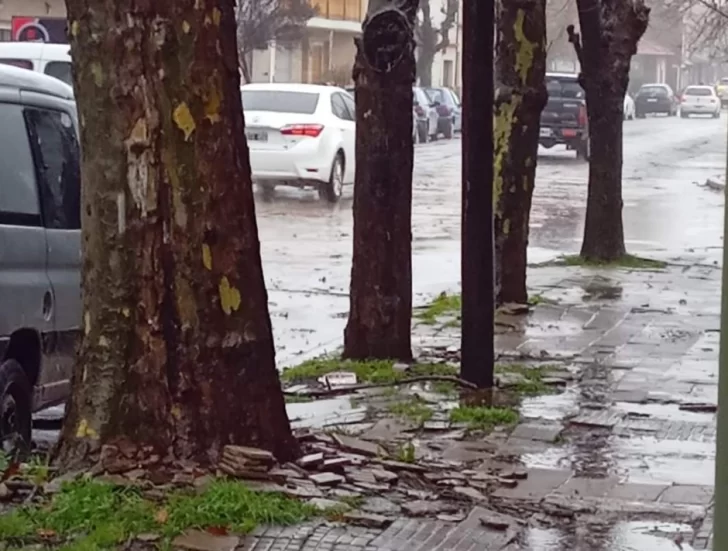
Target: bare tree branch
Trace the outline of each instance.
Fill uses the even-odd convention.
[[[236,6],[237,33],[239,58],[245,81],[250,81],[249,69],[247,65],[247,58],[255,49],[266,49],[271,42],[275,40],[277,45],[286,48],[292,47],[298,43],[302,37],[307,21],[316,14],[316,10],[312,8],[307,0],[238,0]]]

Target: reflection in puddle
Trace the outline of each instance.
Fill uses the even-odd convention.
[[[682,551],[693,551],[693,547],[687,543],[692,537],[692,528],[688,525],[659,522],[643,522],[621,522],[610,528],[606,526],[594,526],[581,527],[570,533],[556,529],[529,528],[524,539],[523,551],[563,551],[568,549],[576,551],[674,551],[679,548],[674,541],[679,532],[683,536]]]
[[[365,419],[367,407],[353,407],[350,398],[337,398],[326,400],[320,400],[304,403],[290,403],[285,405],[293,428],[322,428],[327,426],[357,423]]]

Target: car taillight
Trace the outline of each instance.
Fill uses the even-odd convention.
[[[581,105],[579,109],[578,116],[578,124],[581,126],[585,126],[587,123],[587,111],[585,106]]]
[[[318,137],[323,130],[324,126],[317,124],[296,124],[290,125],[281,128],[280,133],[287,136],[295,136]]]
[[[416,114],[417,112],[418,117],[423,117],[425,116],[425,112],[423,108],[419,105],[416,105],[415,108]]]

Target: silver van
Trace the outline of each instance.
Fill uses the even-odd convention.
[[[80,273],[81,266],[80,248],[80,151],[76,110],[72,88],[55,78],[16,67],[0,65],[0,443],[5,450],[19,442],[18,437],[29,444],[31,435],[31,415],[36,411],[63,403],[68,396],[75,349],[81,323]]]

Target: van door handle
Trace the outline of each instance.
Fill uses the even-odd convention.
[[[53,299],[51,291],[46,291],[43,298],[42,310],[43,316],[46,321],[50,320],[52,316],[53,306]]]

